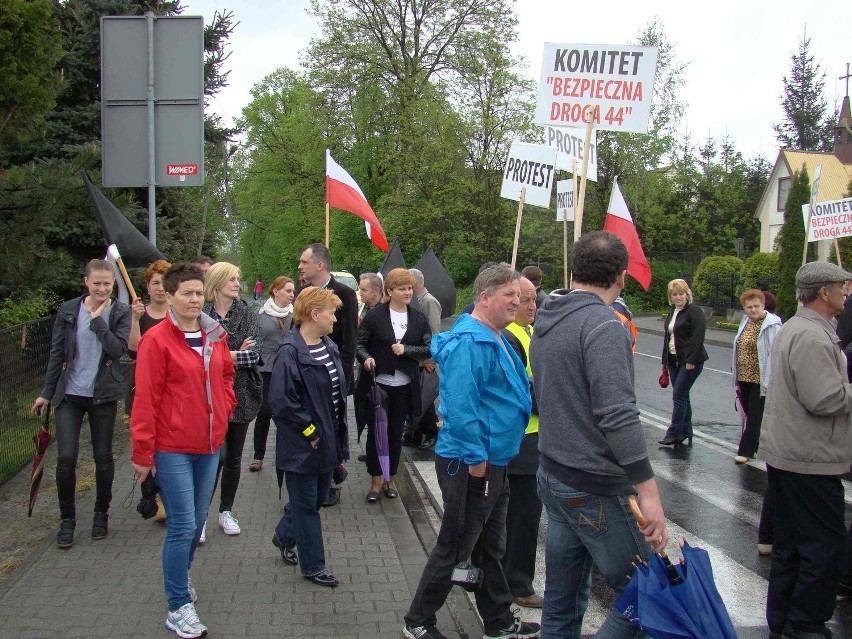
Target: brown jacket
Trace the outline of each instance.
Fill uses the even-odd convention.
[[[779,331],[772,349],[771,368],[758,456],[774,468],[791,472],[814,475],[840,475],[849,471],[852,460],[852,385],[846,379],[846,358],[840,348],[833,324],[815,311],[802,307]]]

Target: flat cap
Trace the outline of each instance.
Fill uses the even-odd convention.
[[[852,273],[846,271],[833,263],[820,261],[807,263],[799,268],[796,274],[795,280],[797,288],[818,288],[824,285],[852,280]]]

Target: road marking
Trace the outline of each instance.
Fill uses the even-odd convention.
[[[704,367],[702,371],[710,371],[730,376],[733,374],[729,371],[725,371],[708,367]],[[638,355],[658,360],[659,362],[660,356],[658,355],[652,355],[643,353],[636,351],[634,355]]]

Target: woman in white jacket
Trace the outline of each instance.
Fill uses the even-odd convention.
[[[741,294],[740,299],[745,315],[739,327],[733,350],[732,365],[734,387],[746,416],[746,420],[735,459],[735,463],[744,463],[755,456],[758,446],[766,393],[769,381],[772,345],[781,325],[780,317],[765,310],[765,297],[762,291],[755,289],[748,289]]]

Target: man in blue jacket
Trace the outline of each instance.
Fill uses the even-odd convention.
[[[475,307],[471,314],[463,314],[449,331],[433,337],[431,352],[442,373],[439,390],[440,408],[445,423],[438,436],[435,465],[444,503],[444,513],[437,541],[422,574],[419,586],[405,619],[404,636],[410,639],[440,639],[446,637],[436,629],[436,612],[444,603],[453,585],[451,578],[455,564],[468,561],[482,571],[483,581],[476,591],[476,604],[488,639],[530,639],[538,637],[539,624],[523,622],[515,617],[510,607],[513,599],[501,566],[506,544],[506,518],[509,494],[506,466],[518,453],[531,410],[529,386],[525,368],[500,331],[514,320],[520,297],[519,275],[507,264],[499,264],[481,271],[474,284]]]

